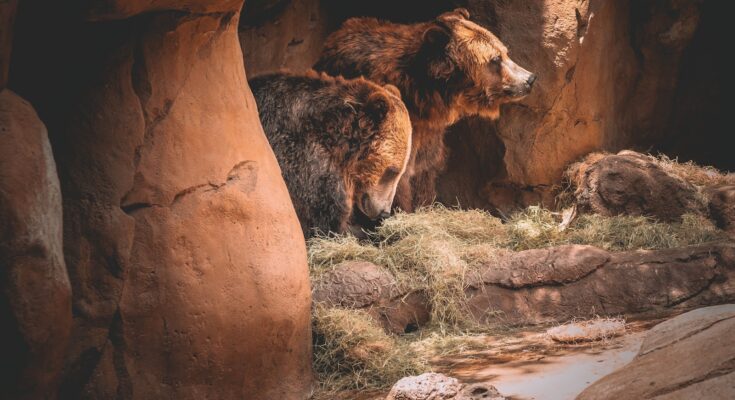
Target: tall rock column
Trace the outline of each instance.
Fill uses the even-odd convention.
[[[90,289],[76,300],[88,307],[93,321],[101,311],[109,326],[97,364],[84,392],[92,398],[107,398],[117,394],[133,398],[297,399],[305,397],[310,383],[310,296],[303,237],[276,162],[260,126],[254,101],[248,89],[237,34],[237,16],[230,12],[190,14],[165,12],[138,18],[133,40],[123,48],[104,83],[94,89],[80,111],[75,138],[71,186],[80,189],[80,195],[69,209],[87,226],[69,236],[69,254],[75,253],[75,282]],[[113,298],[96,299],[98,288],[85,272],[99,268],[101,262],[110,274],[102,279],[111,282]],[[81,317],[80,328],[89,321]],[[89,342],[77,342],[78,349]]]
[[[39,114],[47,116],[64,198],[64,252],[73,289],[73,332],[62,380],[61,397],[79,399],[303,399],[311,388],[310,294],[304,239],[277,163],[260,126],[255,103],[248,87],[236,30],[242,1],[91,1],[83,14],[46,0],[33,0],[19,9],[18,24],[36,24],[24,33],[42,28],[59,34],[36,43],[30,33],[18,36],[21,56],[10,83],[44,101]],[[45,7],[56,16],[39,24],[33,10]]]
[[[71,299],[70,286],[62,252],[62,211],[60,185],[46,129],[31,104],[6,88],[12,44],[12,32],[17,4],[16,0],[0,1],[0,398],[9,400],[32,399],[54,399],[71,328]]]
[[[68,340],[71,324],[70,286],[62,252],[62,213],[60,187],[46,129],[31,105],[8,89],[2,89],[0,93],[0,362],[0,399],[54,399]]]

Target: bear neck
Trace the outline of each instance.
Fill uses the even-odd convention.
[[[423,34],[431,23],[415,24],[406,26],[411,28],[401,37],[405,43],[402,47],[404,55],[398,62],[397,68],[392,68],[392,72],[388,72],[386,83],[391,83],[397,86],[403,95],[403,100],[410,114],[413,126],[418,127],[419,131],[414,133],[421,135],[423,130],[444,130],[463,116],[457,105],[458,98],[462,88],[461,82],[450,79],[449,81],[436,79],[430,76],[428,70],[428,62],[420,51],[423,43]]]

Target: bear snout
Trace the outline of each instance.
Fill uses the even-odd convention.
[[[377,201],[367,193],[364,193],[359,204],[361,212],[372,221],[384,219],[390,216],[392,201]]]
[[[505,79],[507,86],[506,90],[504,90],[504,94],[509,97],[519,98],[528,95],[537,79],[537,75],[521,67],[511,60],[507,59],[503,63],[505,70]]]

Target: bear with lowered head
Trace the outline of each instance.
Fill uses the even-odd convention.
[[[254,78],[249,82],[255,98],[263,128],[278,161],[304,232],[307,238],[317,232],[328,233],[361,232],[362,227],[389,215],[398,183],[406,169],[411,150],[412,130],[408,113],[397,89],[391,85],[381,86],[361,78],[345,79],[311,71],[302,75],[283,72],[264,75]]]

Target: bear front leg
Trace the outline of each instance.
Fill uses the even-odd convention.
[[[399,209],[405,212],[414,212],[413,201],[413,191],[411,185],[411,179],[408,174],[404,174],[401,178],[397,186],[396,192],[393,203],[393,210],[395,211]]]
[[[413,208],[416,209],[423,207],[432,205],[436,199],[436,186],[437,172],[434,170],[427,170],[419,172],[411,178],[411,182],[410,185],[413,193],[412,204]]]

